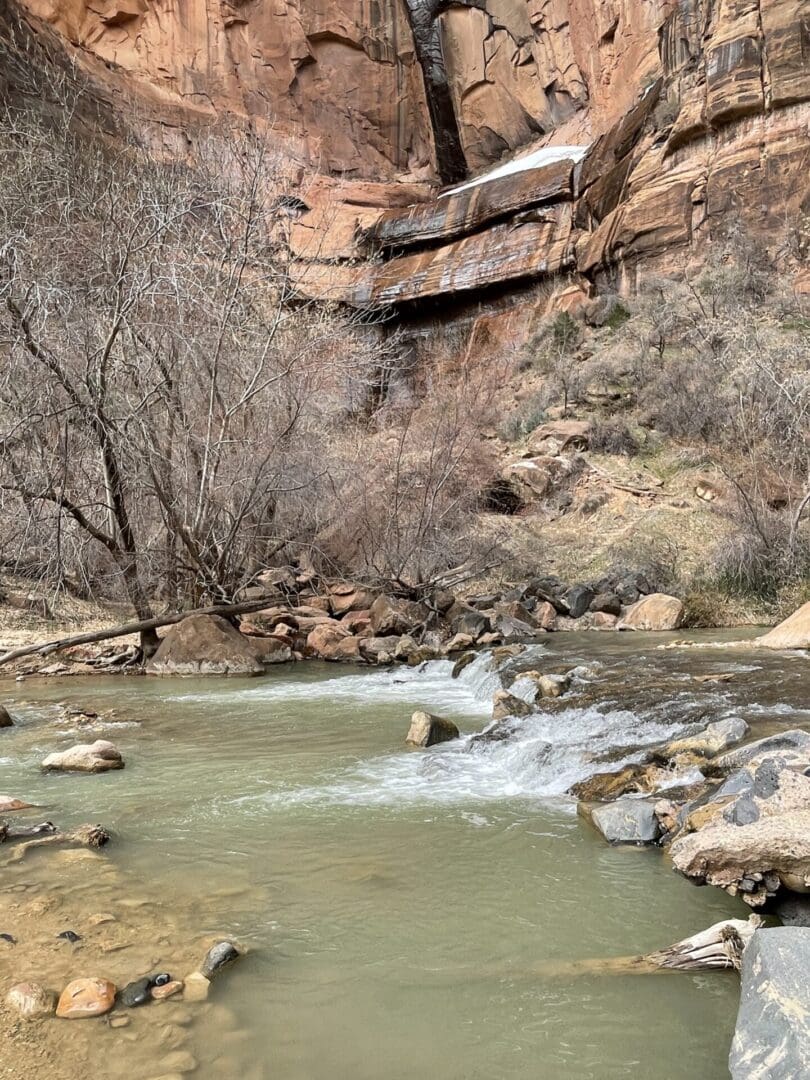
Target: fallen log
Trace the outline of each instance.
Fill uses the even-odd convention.
[[[119,625],[108,629],[84,633],[35,645],[31,645],[12,650],[0,656],[0,665],[27,656],[37,655],[46,656],[52,653],[83,644],[89,644],[129,635],[178,623],[193,615],[217,615],[226,617],[258,611],[273,604],[275,598],[267,596],[259,599],[230,604],[216,605]]]
[[[532,970],[535,975],[566,977],[581,975],[633,974],[642,975],[666,971],[678,971],[691,972],[726,969],[740,970],[743,952],[756,930],[765,923],[760,915],[751,915],[748,920],[729,919],[715,924],[703,931],[649,954],[548,964]]]
[[[10,857],[7,861],[11,863],[21,861],[29,851],[35,848],[47,845],[58,845],[84,847],[95,849],[102,847],[110,840],[110,834],[100,825],[85,824],[78,826],[74,829],[62,831],[48,822],[38,826],[32,827],[35,833],[37,829],[44,831],[46,835],[37,835],[32,839],[27,839],[15,846]]]
[[[728,968],[740,970],[743,952],[756,930],[764,924],[764,919],[756,914],[745,920],[725,920],[659,951],[647,955],[642,959],[658,968],[663,969],[687,971]]]

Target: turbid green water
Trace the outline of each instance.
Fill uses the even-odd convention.
[[[550,638],[544,662],[548,668],[589,664],[571,698],[528,725],[518,741],[476,750],[465,741],[421,752],[402,749],[410,712],[420,706],[454,717],[464,733],[482,729],[488,719],[491,688],[479,672],[453,682],[444,663],[422,672],[352,670],[316,664],[281,668],[262,680],[72,680],[8,685],[6,697],[22,723],[0,736],[0,791],[49,805],[45,815],[64,825],[100,820],[116,834],[104,854],[84,861],[35,852],[16,868],[3,867],[0,896],[19,942],[0,956],[2,984],[53,968],[52,986],[67,974],[108,974],[119,983],[154,964],[183,976],[211,936],[232,936],[250,953],[215,985],[210,1006],[149,1005],[121,1030],[51,1021],[105,1075],[147,1080],[172,1072],[165,1062],[178,1045],[198,1063],[196,1077],[282,1080],[411,1080],[418,1078],[661,1078],[724,1078],[739,989],[734,974],[629,976],[564,974],[569,961],[650,951],[747,909],[716,890],[695,888],[671,871],[659,851],[609,848],[580,820],[563,791],[585,768],[584,759],[625,743],[652,742],[690,718],[740,712],[756,725],[805,725],[806,663],[742,650],[661,652],[656,638],[593,635]],[[126,770],[101,776],[41,776],[36,765],[46,752],[94,737],[112,738],[126,756]],[[19,898],[60,892],[63,872],[73,887],[57,915],[84,937],[70,954],[52,947],[54,922],[22,918]],[[88,728],[57,721],[56,699],[116,711],[111,723]],[[114,913],[118,933],[137,915],[137,945],[119,950],[86,920],[96,911]],[[733,671],[730,684],[695,684],[691,672]]]

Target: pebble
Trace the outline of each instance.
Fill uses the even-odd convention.
[[[210,981],[200,972],[193,972],[184,978],[184,1000],[192,1002],[203,1001],[207,999],[210,987]]]
[[[153,986],[151,990],[151,995],[154,1000],[164,1000],[169,998],[183,990],[184,986],[183,981],[175,980],[158,986]]]
[[[20,1014],[24,1019],[35,1019],[53,1014],[54,1008],[54,995],[39,984],[33,983],[19,983],[11,988],[6,997],[6,1003]]]
[[[66,940],[72,943],[82,940],[78,934],[71,930],[66,930],[58,934],[57,938]]]
[[[62,992],[56,1010],[57,1016],[67,1019],[76,1019],[101,1015],[110,1011],[115,1003],[116,987],[111,981],[101,978],[81,978],[72,981]]]
[[[150,1000],[152,981],[148,976],[129,983],[119,992],[118,998],[119,1004],[127,1008],[132,1008],[143,1005]]]
[[[89,916],[87,921],[90,926],[96,926],[116,921],[115,916],[108,913],[96,913]]]
[[[241,955],[231,941],[221,941],[212,946],[207,953],[200,968],[201,974],[210,980],[224,967],[238,959]]]
[[[0,933],[0,939],[1,939],[11,944],[16,944],[16,940],[11,934],[3,932],[4,933]]]
[[[109,1024],[111,1028],[122,1028],[128,1026],[131,1022],[130,1017],[123,1015],[115,1015],[110,1019]]]

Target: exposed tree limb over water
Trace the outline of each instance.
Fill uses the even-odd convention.
[[[43,643],[22,647],[8,652],[0,657],[0,665],[25,656],[36,655],[44,656],[78,645],[89,644],[160,628],[164,626],[175,624],[192,615],[217,615],[226,617],[258,611],[273,604],[273,598],[265,597],[237,603],[218,605],[165,615],[149,619],[122,624],[111,628],[79,634]]]

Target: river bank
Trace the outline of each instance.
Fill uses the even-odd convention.
[[[724,1076],[737,999],[734,975],[577,978],[561,972],[573,961],[651,951],[726,917],[746,917],[746,905],[717,889],[696,889],[669,868],[657,849],[608,847],[576,812],[567,789],[609,760],[615,764],[705,718],[740,713],[755,736],[807,723],[804,658],[723,645],[723,634],[691,635],[704,649],[659,648],[684,636],[679,634],[549,634],[529,660],[544,671],[580,669],[567,695],[547,702],[511,739],[485,747],[471,738],[491,721],[493,682],[471,664],[454,680],[449,662],[378,670],[318,664],[279,666],[259,679],[46,679],[4,683],[4,698],[19,723],[1,734],[0,789],[42,805],[63,827],[97,819],[110,829],[113,841],[101,852],[35,852],[18,867],[3,867],[3,912],[18,942],[1,953],[3,982],[37,975],[55,989],[76,975],[105,975],[121,986],[147,968],[187,973],[214,937],[232,937],[248,952],[243,968],[224,978],[204,1006],[163,1003],[128,1011],[129,1026],[49,1021],[20,1029],[9,1043],[18,1064],[37,1046],[73,1080],[81,1055],[110,1061],[108,1076],[159,1077],[179,1035],[200,1076],[414,1076],[416,1071],[461,1078],[480,1068],[511,1077],[662,1075],[655,1062],[673,1061],[673,1076]],[[95,738],[111,738],[124,754],[125,769],[95,777],[39,774],[46,753]],[[423,752],[402,749],[410,715],[418,707],[451,717],[463,733],[461,739]],[[83,938],[76,946],[54,938],[67,924]],[[88,928],[88,916],[107,910],[117,922]],[[35,900],[53,911],[29,930]],[[113,932],[127,939],[128,948],[111,950]],[[187,1025],[172,1021],[172,1009],[192,1016]],[[434,1024],[438,1010],[444,1018],[440,1040]],[[707,682],[719,669],[732,678]]]

